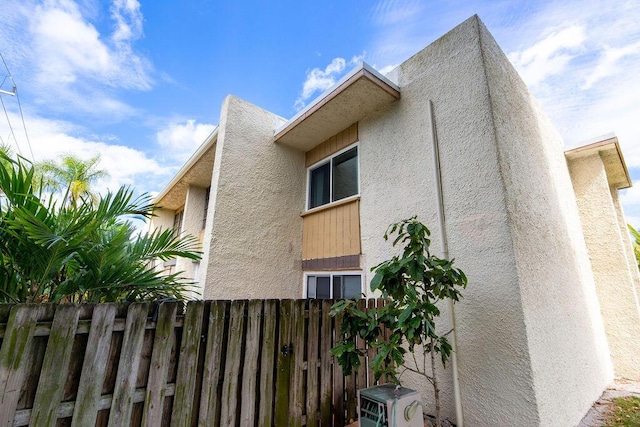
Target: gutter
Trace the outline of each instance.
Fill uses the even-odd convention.
[[[431,127],[431,139],[433,151],[434,169],[434,173],[436,185],[437,201],[438,210],[437,214],[439,225],[443,256],[444,259],[449,259],[449,254],[448,243],[445,225],[445,216],[443,198],[443,193],[439,152],[434,113],[432,101],[429,100],[428,107],[430,127]],[[452,351],[451,355],[452,365],[453,389],[454,401],[457,427],[464,427],[458,368],[456,323],[455,319],[454,304],[453,300],[449,299],[450,319],[451,341]]]

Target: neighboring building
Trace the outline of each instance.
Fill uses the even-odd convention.
[[[451,256],[470,279],[454,314],[443,307],[443,321],[456,325],[458,388],[449,373],[442,381],[445,412],[450,419],[461,406],[467,426],[575,426],[615,375],[640,380],[640,313],[637,300],[638,275],[616,190],[631,185],[617,141],[614,137],[564,153],[562,140],[481,21],[475,15],[406,61],[386,77],[363,64],[289,121],[232,96],[225,98],[218,127],[158,197],[159,211],[151,226],[174,227],[201,238],[204,254],[201,265],[179,259],[171,268],[184,271],[198,281],[204,299],[338,297],[369,293],[370,268],[391,257],[390,245],[381,238],[390,223],[415,215],[432,229],[433,249],[441,252],[445,238]]]

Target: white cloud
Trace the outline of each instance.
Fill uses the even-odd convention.
[[[589,89],[599,80],[615,74],[620,71],[621,67],[620,62],[626,57],[640,55],[640,42],[636,42],[619,48],[613,48],[609,46],[605,46],[599,62],[593,70],[593,72],[588,75],[582,89]]]
[[[140,3],[136,0],[114,0],[111,9],[112,16],[116,24],[116,29],[112,37],[113,41],[120,43],[137,39],[142,36],[143,18],[140,8]]]
[[[586,37],[583,26],[573,25],[566,28],[554,31],[543,39],[525,50],[513,52],[509,55],[509,59],[519,71],[522,78],[531,86],[535,86],[550,76],[566,72],[570,60],[579,55],[583,50],[583,44]]]
[[[136,111],[116,96],[115,89],[149,90],[154,86],[153,67],[147,58],[135,52],[132,43],[142,35],[143,18],[138,0],[114,0],[110,8],[110,14],[104,16],[100,3],[86,1],[79,4],[70,0],[3,0],[3,12],[0,16],[0,46],[6,46],[2,52],[9,60],[13,74],[17,76],[19,88],[33,99],[33,103],[44,110],[67,113],[80,113],[93,116],[108,117],[117,120],[131,115]],[[109,28],[113,30],[112,34],[101,33],[98,28]]]
[[[371,14],[374,21],[380,25],[404,24],[409,20],[419,15],[422,10],[422,6],[420,1],[414,0],[407,1],[405,0],[383,0],[376,3],[372,10]]]
[[[156,139],[158,144],[176,161],[181,163],[190,157],[193,153],[205,140],[211,133],[215,129],[215,125],[204,123],[197,123],[191,118],[184,123],[169,123],[167,126],[156,133]]]
[[[297,111],[305,107],[306,101],[318,92],[323,92],[334,86],[339,79],[343,75],[347,65],[354,66],[362,62],[366,53],[354,56],[347,62],[344,58],[338,57],[333,59],[324,69],[314,68],[306,73],[306,78],[303,84],[302,92],[295,102],[294,107]]]
[[[29,140],[36,161],[58,159],[61,155],[72,154],[86,160],[98,154],[102,157],[98,168],[109,171],[110,177],[99,181],[96,185],[96,190],[100,192],[108,189],[113,190],[118,188],[122,185],[130,185],[142,192],[149,191],[158,187],[152,181],[166,181],[174,170],[149,157],[142,151],[120,144],[114,143],[112,136],[91,138],[81,136],[84,130],[68,122],[34,117],[25,117],[29,127]],[[14,138],[6,138],[16,154],[21,152],[25,157],[31,159],[30,150],[23,132],[14,125],[21,122],[19,117],[9,112],[9,118],[13,124],[19,146]],[[6,121],[0,121],[0,135],[11,135]]]

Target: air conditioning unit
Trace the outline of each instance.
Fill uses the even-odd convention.
[[[386,384],[359,390],[358,393],[358,401],[359,427],[390,427],[395,425],[397,427],[423,427],[424,424],[419,392],[392,384]]]

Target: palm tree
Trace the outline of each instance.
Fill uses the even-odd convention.
[[[191,285],[177,273],[165,277],[153,268],[151,261],[155,259],[166,260],[176,257],[199,259],[196,239],[192,237],[179,237],[171,230],[159,231],[137,236],[137,231],[125,218],[133,216],[149,218],[152,214],[153,205],[148,194],[134,199],[132,190],[122,186],[117,192],[100,196],[95,203],[87,197],[78,198],[75,204],[58,204],[54,196],[43,197],[38,187],[34,185],[34,167],[23,159],[14,160],[0,153],[0,189],[5,195],[5,202],[0,210],[0,302],[38,302],[49,301],[79,302],[84,301],[95,302],[143,300],[165,298],[184,299],[183,291]]]
[[[95,183],[98,179],[104,178],[109,176],[106,171],[96,169],[100,159],[99,155],[89,159],[85,160],[72,155],[61,156],[60,163],[53,161],[45,161],[38,164],[37,169],[42,174],[44,185],[55,191],[66,191],[66,196],[71,204],[75,205],[81,197],[89,197],[95,202],[98,198],[91,190],[91,185]]]

